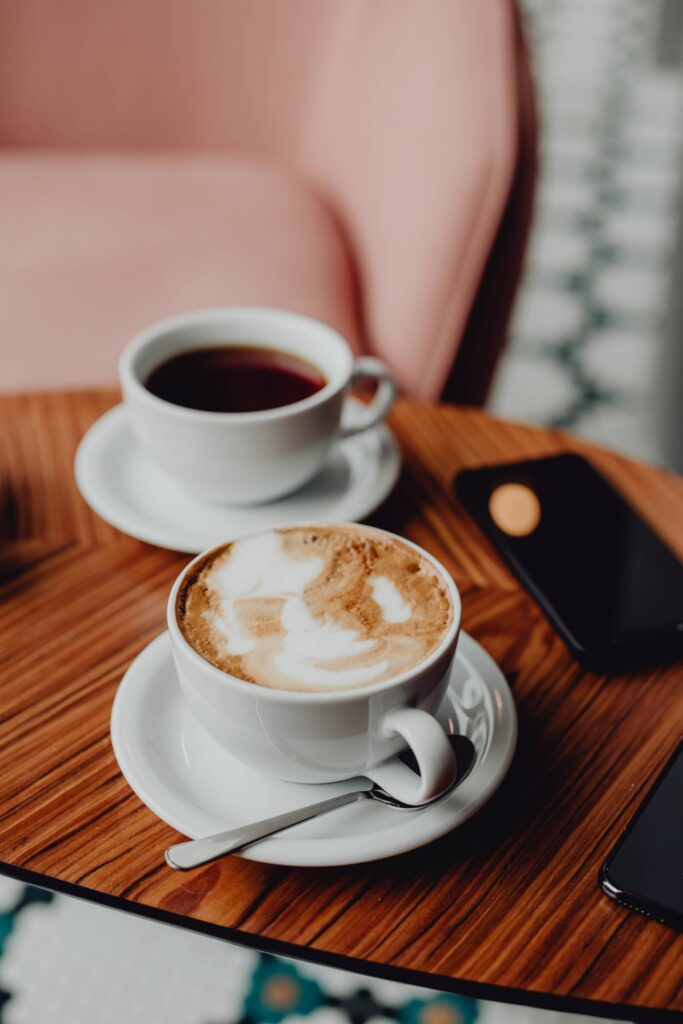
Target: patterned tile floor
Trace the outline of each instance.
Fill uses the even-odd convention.
[[[525,277],[513,319],[511,341],[496,378],[489,408],[501,416],[557,426],[655,463],[666,462],[660,393],[669,358],[666,313],[672,286],[671,267],[676,244],[683,165],[683,73],[680,62],[680,10],[663,0],[524,0],[539,95],[542,134],[540,185]],[[679,45],[672,56],[671,38]]]
[[[565,1020],[579,1024],[587,1018],[488,1003],[258,954],[235,946],[69,898],[50,894],[0,877],[0,1024],[159,1024],[329,1024],[558,1024]]]
[[[512,340],[496,381],[490,408],[501,415],[560,426],[653,461],[663,460],[658,408],[659,379],[667,362],[664,318],[677,225],[683,132],[683,79],[680,66],[681,21],[671,0],[525,0],[543,113],[543,170],[527,272],[514,318]],[[0,877],[0,1024],[208,1024],[255,1024],[284,1021],[315,1024],[473,1024],[557,1024],[562,1020],[579,1024],[581,1018],[460,998],[266,957],[213,940],[64,897],[56,898]]]

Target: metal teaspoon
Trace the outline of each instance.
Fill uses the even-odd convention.
[[[320,816],[342,806],[366,799],[373,799],[393,807],[408,810],[421,810],[445,798],[464,781],[476,761],[476,752],[471,740],[462,735],[449,735],[449,739],[455,754],[459,772],[451,787],[425,803],[417,805],[407,804],[392,797],[379,786],[368,779],[359,779],[357,788],[352,791],[300,808],[253,823],[229,829],[217,834],[172,845],[165,852],[166,863],[176,870],[188,870],[200,866],[230,853],[239,851],[262,839],[310,819]]]

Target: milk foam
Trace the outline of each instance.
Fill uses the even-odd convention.
[[[323,568],[323,559],[314,556],[303,560],[293,558],[284,551],[281,536],[274,531],[234,543],[229,561],[207,573],[205,583],[215,591],[221,604],[211,613],[213,626],[225,639],[225,654],[245,656],[256,649],[257,641],[241,621],[240,604],[244,598],[262,597],[282,601],[280,624],[284,633],[280,651],[274,656],[277,669],[294,684],[301,683],[313,689],[347,688],[370,683],[388,670],[389,662],[383,657],[355,667],[327,667],[325,663],[367,656],[378,646],[379,640],[361,639],[357,630],[343,628],[313,617],[303,599],[304,589],[315,580]],[[412,611],[388,580],[378,577],[370,581],[384,615],[390,621],[405,621]]]
[[[234,542],[208,559],[188,581],[179,606],[179,620],[187,640],[208,660],[220,668],[247,681],[281,689],[327,691],[353,689],[396,676],[421,662],[438,644],[452,617],[451,601],[439,573],[410,547],[364,527],[295,528],[266,532]]]
[[[369,581],[373,598],[381,608],[384,619],[388,622],[404,622],[410,620],[412,613],[412,606],[404,600],[397,588],[388,578],[380,576],[370,576]]]
[[[283,553],[281,539],[278,534],[271,532],[236,542],[232,547],[230,559],[207,573],[206,581],[219,597],[221,607],[213,613],[213,626],[225,637],[225,653],[232,655],[246,655],[255,648],[255,638],[240,624],[239,601],[246,597],[270,597],[284,599],[289,596],[300,595],[321,571],[323,560],[315,557],[304,561],[293,560]]]

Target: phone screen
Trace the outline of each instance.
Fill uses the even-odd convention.
[[[680,640],[683,654],[683,565],[626,502],[586,460],[573,454],[461,472],[455,480],[458,494],[577,653],[604,650],[658,636],[670,636]]]
[[[603,887],[608,894],[635,908],[663,919],[679,928],[683,928],[683,743],[681,743],[603,868],[602,875]]]

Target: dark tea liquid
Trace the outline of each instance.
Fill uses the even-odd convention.
[[[152,394],[174,404],[197,410],[233,413],[259,411],[290,405],[314,394],[325,386],[326,380],[316,366],[298,357],[279,350],[236,345],[192,349],[174,356],[153,370],[144,384]]]

